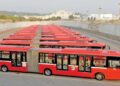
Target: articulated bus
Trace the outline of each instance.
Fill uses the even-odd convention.
[[[87,42],[83,42],[69,41],[59,41],[57,42],[40,42],[40,48],[64,48],[68,47],[75,48],[90,48],[99,49],[103,49],[107,46],[103,43],[99,43],[95,42],[91,43]]]
[[[30,72],[32,72],[44,74],[48,76],[53,74],[54,75],[63,75],[70,76],[85,77],[94,78],[98,80],[109,79],[120,79],[120,52],[116,51],[112,51],[96,50],[87,49],[69,48],[60,49],[48,48],[32,48],[28,46],[21,47],[19,46],[0,46],[0,68],[3,72],[10,71]]]
[[[60,41],[56,42],[40,42],[39,47],[40,48],[64,48],[68,47],[75,48],[86,48],[101,49],[105,49],[106,45],[103,43],[99,43],[95,42],[91,43],[87,42],[83,42],[69,41]],[[3,45],[9,45],[24,46],[30,46],[30,44],[34,41],[30,40],[2,40],[4,41],[0,41],[0,44]]]
[[[33,42],[33,40],[2,40],[4,41],[0,41],[0,44],[3,45],[11,45],[24,46],[29,46],[31,45],[29,44]]]
[[[64,38],[40,38],[40,41],[82,41],[93,42],[95,40],[88,38],[79,39],[73,38],[68,38],[62,37]]]
[[[16,36],[18,37],[11,37],[3,38],[3,40],[32,40],[34,38],[32,37],[23,37],[25,36],[20,37]]]
[[[86,38],[86,36],[84,35],[77,35],[73,36],[65,35],[56,35],[58,34],[54,35],[42,34],[41,37],[44,38],[53,38],[62,37],[66,37],[70,38],[71,37],[82,38]]]

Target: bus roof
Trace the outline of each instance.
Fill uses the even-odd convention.
[[[27,51],[32,47],[28,46],[12,46],[4,45],[0,45],[0,51],[14,51],[25,52]]]
[[[2,40],[4,41],[0,41],[0,44],[29,44],[34,41],[32,40],[26,40],[28,41],[20,40]]]
[[[9,37],[35,37],[32,35],[27,35],[29,36],[21,35],[22,36],[14,35],[9,35]]]
[[[93,39],[85,38],[81,39],[71,38],[66,38],[62,37],[64,38],[40,38],[40,40],[47,40],[52,41],[50,40],[61,41],[89,41],[89,42],[93,41]]]
[[[54,53],[61,54],[72,54],[85,55],[94,55],[105,56],[109,56],[120,57],[120,51],[107,51],[103,50],[99,49],[101,50],[92,49],[80,48],[82,49],[78,48],[68,48],[60,49],[46,48],[42,48],[38,51],[41,53],[52,53],[56,54]]]
[[[59,26],[55,25],[43,25],[41,32],[42,35],[49,35],[47,34],[52,35],[54,35],[54,37],[62,36],[71,37],[81,38],[85,38],[86,36],[85,35],[81,35],[78,33],[72,31],[64,27]]]
[[[32,40],[33,37],[6,37],[8,38],[3,38],[3,40]]]
[[[100,47],[105,47],[105,44],[104,43],[100,43],[94,42],[95,43],[84,42],[70,41],[59,41],[57,42],[40,42],[40,45],[54,45],[67,46],[91,46],[95,47],[93,46]]]

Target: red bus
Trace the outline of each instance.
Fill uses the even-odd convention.
[[[106,45],[104,43],[100,43],[94,42],[95,43],[83,42],[69,41],[60,41],[56,42],[40,42],[40,43],[39,47],[42,48],[64,48],[68,47],[75,48],[89,48],[100,49],[104,49]],[[2,40],[4,41],[0,41],[0,44],[3,45],[10,45],[25,46],[30,46],[30,44],[34,41],[30,40]]]
[[[10,46],[0,46],[0,69],[4,72],[8,71],[6,70],[13,71],[27,72],[27,55],[26,55],[28,50],[32,47],[24,47]]]
[[[37,33],[32,34],[34,33],[18,33],[14,34],[14,36],[35,36],[36,34]],[[13,36],[13,35],[9,35],[12,36]]]
[[[34,41],[32,40],[2,40],[4,41],[0,41],[0,44],[3,45],[13,45],[26,46],[30,46],[30,42],[31,43]]]
[[[44,25],[42,28],[41,33],[41,37],[49,37],[47,38],[53,37],[57,38],[58,37],[62,37],[75,38],[86,38],[86,36],[85,35],[81,35],[70,30],[63,27],[58,26],[54,25]]]
[[[15,36],[17,37],[11,37],[3,38],[3,40],[32,40],[34,38],[32,37],[28,37],[20,36],[22,37]]]
[[[0,68],[3,72],[10,71],[30,72],[44,73],[45,75],[49,75],[53,74],[58,75],[63,75],[72,76],[83,77],[96,78],[97,80],[110,79],[120,79],[120,52],[118,51],[112,51],[96,50],[86,49],[70,48],[60,49],[48,48],[34,49],[28,46],[29,47],[9,46],[0,46]],[[33,55],[28,55],[32,53],[33,53]],[[33,52],[34,50],[34,53]],[[36,71],[37,70],[39,71]]]
[[[38,31],[40,26],[38,25],[33,26],[27,27],[19,31],[18,31],[6,38],[3,38],[3,40],[32,40],[36,35]]]
[[[51,74],[60,75],[74,76],[85,77],[94,78],[98,80],[109,79],[120,79],[120,52],[118,51],[108,51],[100,50],[82,49],[71,48],[59,49],[54,49],[46,48],[48,49],[43,48],[45,49],[40,49],[39,54],[39,72],[46,75],[53,75]]]
[[[91,48],[100,49],[104,49],[106,45],[103,43],[99,43],[95,42],[91,43],[87,42],[83,42],[71,41],[59,41],[57,42],[40,42],[40,48],[64,48],[68,47],[75,48]]]
[[[95,40],[88,38],[78,39],[72,38],[68,38],[62,37],[64,38],[40,38],[40,41],[84,41],[93,42]]]

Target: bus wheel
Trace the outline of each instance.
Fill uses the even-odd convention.
[[[2,66],[1,68],[2,72],[7,72],[8,70],[7,66]]]
[[[98,73],[95,75],[95,79],[100,81],[104,79],[105,77],[102,73]]]
[[[48,76],[52,75],[52,71],[49,69],[45,69],[44,71],[44,75]]]

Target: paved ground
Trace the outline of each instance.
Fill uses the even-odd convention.
[[[0,86],[120,86],[120,80],[116,81],[117,80],[113,81],[105,81],[107,80],[102,81],[98,81],[93,79],[83,78],[72,77],[60,76],[45,76],[40,74],[26,73],[9,72],[3,73],[5,72],[0,72]]]

